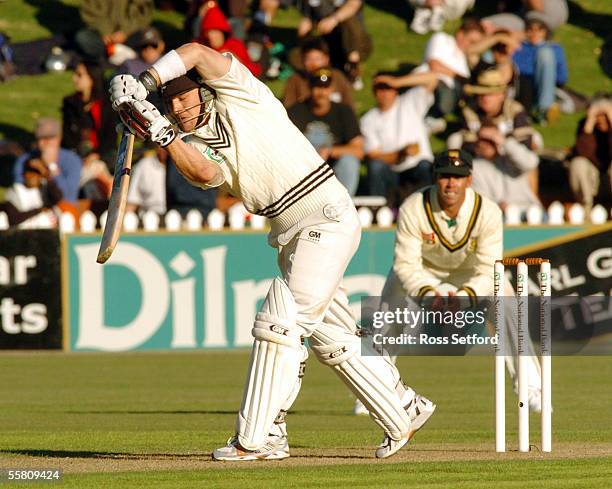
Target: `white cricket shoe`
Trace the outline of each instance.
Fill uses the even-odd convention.
[[[411,23],[410,28],[416,33],[422,35],[427,34],[430,30],[430,21],[432,13],[432,10],[428,8],[416,8],[414,14],[413,19]]]
[[[437,6],[432,8],[431,16],[429,22],[429,26],[431,30],[436,32],[441,31],[443,27],[446,20],[442,6]]]
[[[411,430],[406,438],[396,441],[385,435],[381,444],[376,451],[376,458],[387,458],[393,455],[409,442],[417,431],[421,429],[431,416],[437,407],[433,402],[418,394],[414,394],[411,401],[404,407],[410,418],[411,423],[410,428]],[[408,393],[413,391],[409,390]]]
[[[252,451],[246,450],[240,446],[237,436],[234,436],[229,439],[226,446],[215,449],[212,454],[213,460],[224,461],[242,461],[265,460],[280,460],[290,457],[287,435],[284,422],[282,425],[273,425],[272,431],[268,436],[264,445],[259,449]]]

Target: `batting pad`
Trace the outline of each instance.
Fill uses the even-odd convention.
[[[296,324],[297,308],[292,294],[283,280],[276,277],[257,317],[252,332],[255,337],[242,404],[238,415],[236,429],[240,445],[247,450],[255,450],[263,446],[270,431],[274,420],[296,386],[303,354],[299,329]]]
[[[407,436],[410,430],[410,419],[403,407],[397,388],[403,385],[396,367],[385,356],[361,356],[359,338],[355,335],[325,323],[310,337],[310,344],[313,351],[321,362],[333,368],[336,373],[349,388],[363,403],[369,411],[372,418],[385,432],[392,439],[399,440]]]

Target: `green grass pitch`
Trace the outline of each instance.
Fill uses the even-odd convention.
[[[508,453],[494,453],[493,358],[483,357],[402,357],[398,363],[404,379],[439,405],[436,413],[410,444],[387,461],[376,460],[373,453],[382,433],[368,418],[351,416],[352,397],[332,371],[310,358],[303,389],[288,418],[292,457],[284,461],[235,464],[212,462],[209,453],[231,436],[248,359],[248,352],[81,354],[49,353],[5,353],[0,356],[2,395],[0,399],[0,468],[63,468],[63,488],[181,487],[282,488],[340,487],[517,488],[609,488],[612,477],[612,363],[608,357],[557,357],[553,359],[553,453],[539,453],[539,416],[531,415],[531,454],[517,453],[516,399],[509,384],[507,396]],[[20,488],[41,486],[19,483]]]

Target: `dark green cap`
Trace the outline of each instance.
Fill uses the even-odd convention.
[[[436,155],[433,165],[433,171],[435,175],[445,174],[461,176],[467,176],[471,175],[472,167],[472,156],[465,151],[457,149],[450,149],[442,152]]]

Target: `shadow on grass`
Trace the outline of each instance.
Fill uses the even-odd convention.
[[[103,415],[108,414],[113,415],[117,414],[136,415],[171,415],[175,414],[182,415],[236,415],[237,410],[74,410],[65,412],[69,414],[89,415],[94,414]],[[295,410],[288,411],[290,415],[308,415],[345,416],[349,413],[337,410],[303,409]]]
[[[13,455],[19,455],[32,457],[59,458],[79,458],[90,459],[113,460],[192,460],[198,458],[204,458],[207,460],[212,460],[211,454],[207,453],[134,453],[79,450],[60,450],[38,449],[2,449],[0,454]],[[356,459],[365,460],[372,459],[375,457],[353,454],[344,454],[340,455],[332,454],[325,454],[316,458],[347,460],[352,460]],[[292,458],[312,459],[313,455],[307,455],[293,454]],[[293,445],[294,448],[312,448],[310,447]]]
[[[612,15],[605,13],[588,11],[575,1],[570,0],[568,3],[569,9],[569,23],[590,31],[603,40],[606,40],[612,33],[611,24],[612,26]]]
[[[152,410],[148,411],[142,410],[97,410],[95,411],[66,411],[67,414],[125,414],[140,415],[163,414],[205,414],[228,415],[235,415],[237,410]]]
[[[408,26],[413,16],[413,9],[409,5],[407,1],[371,0],[366,0],[364,3],[375,9],[395,16],[406,21]]]
[[[63,33],[71,35],[83,25],[80,16],[78,6],[67,5],[63,2],[58,0],[25,0],[25,2],[37,9],[35,17],[39,24],[45,27],[51,32],[55,34]]]
[[[24,129],[20,127],[5,123],[0,122],[0,135],[5,139],[19,143],[27,151],[33,143],[34,139],[33,133]]]
[[[59,450],[37,449],[5,449],[0,451],[0,454],[17,455],[21,455],[33,457],[58,458],[81,458],[104,459],[127,460],[167,459],[187,459],[204,456],[210,459],[210,455],[206,453],[192,453],[188,454],[172,453],[144,453],[140,454],[136,453],[114,452],[75,450]]]

